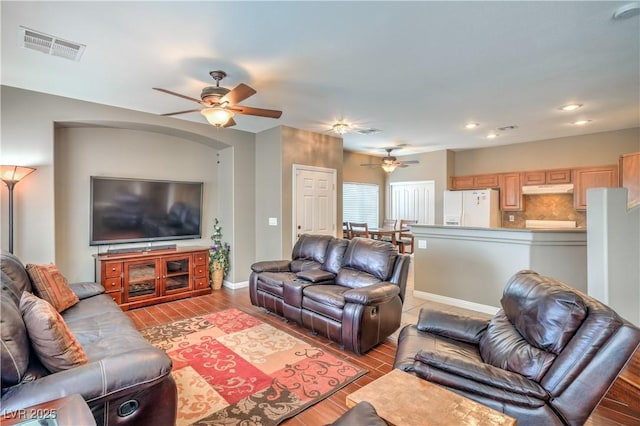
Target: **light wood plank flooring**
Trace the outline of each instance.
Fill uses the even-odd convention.
[[[391,371],[395,354],[397,333],[390,337],[387,341],[361,356],[341,350],[338,345],[320,336],[313,336],[308,330],[295,324],[285,322],[280,318],[250,304],[248,289],[230,290],[224,288],[204,296],[176,301],[128,311],[127,315],[133,320],[139,329],[192,317],[233,307],[240,309],[301,339],[326,349],[336,355],[368,370],[367,374],[326,399],[282,424],[288,426],[313,426],[331,423],[347,410],[345,399],[348,394]],[[640,425],[640,378],[640,355],[637,351],[634,358],[614,385],[607,396],[598,407],[587,423],[588,426]],[[415,323],[420,309],[425,303],[433,303],[412,297],[413,280],[409,279],[402,323]]]

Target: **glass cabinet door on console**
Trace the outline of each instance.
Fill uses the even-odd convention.
[[[190,263],[190,254],[182,255],[162,258],[161,260],[163,268],[162,273],[162,282],[164,283],[163,294],[172,294],[174,293],[192,289],[192,281],[189,267]]]
[[[159,261],[154,259],[141,260],[124,263],[124,298],[123,302],[128,302],[152,298],[159,296],[160,266]]]

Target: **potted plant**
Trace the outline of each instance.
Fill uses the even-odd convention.
[[[210,259],[209,266],[211,275],[212,285],[214,289],[220,289],[224,278],[228,272],[229,268],[229,262],[230,248],[229,244],[222,242],[222,229],[217,218],[215,218],[214,227],[214,232],[210,239],[214,240],[209,253]]]

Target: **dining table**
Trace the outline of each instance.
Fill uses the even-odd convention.
[[[368,231],[371,238],[374,239],[382,240],[385,235],[391,237],[391,242],[396,246],[399,233],[406,233],[411,232],[409,228],[398,229],[392,228],[369,228]]]

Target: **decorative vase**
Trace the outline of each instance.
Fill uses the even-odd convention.
[[[221,267],[216,263],[214,263],[211,274],[211,278],[212,286],[214,290],[218,290],[222,288],[223,280],[223,268]]]

